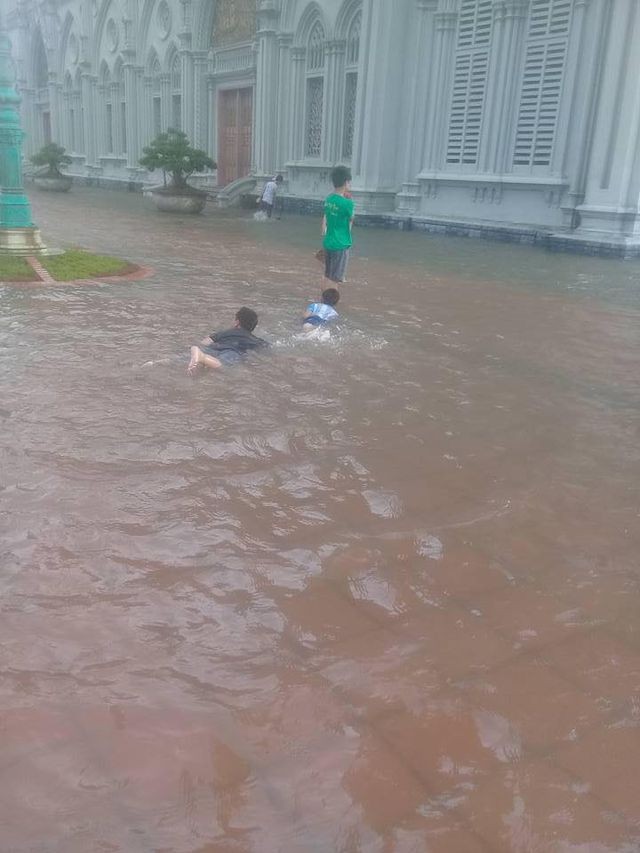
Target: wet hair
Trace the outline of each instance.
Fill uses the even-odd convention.
[[[253,310],[246,307],[241,307],[236,314],[236,318],[241,328],[249,332],[253,332],[258,323],[258,314]]]
[[[338,189],[346,185],[346,183],[352,180],[351,170],[345,166],[335,166],[331,172],[331,180],[334,188]]]
[[[323,291],[322,296],[322,301],[323,303],[332,307],[338,304],[340,297],[339,291],[335,288],[328,288]]]
[[[284,180],[282,175],[280,174],[278,174],[275,178],[275,182],[278,183],[282,183],[283,181]]]

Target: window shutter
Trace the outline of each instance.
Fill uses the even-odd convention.
[[[513,163],[519,166],[549,166],[552,158],[565,67],[572,6],[572,0],[532,0],[518,118]]]
[[[458,34],[447,150],[447,164],[476,165],[478,161],[480,138],[487,82],[492,25],[492,0],[463,0],[458,26]]]

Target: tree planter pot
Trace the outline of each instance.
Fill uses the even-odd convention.
[[[56,192],[68,192],[72,185],[72,178],[65,175],[54,176],[42,175],[36,175],[34,178],[34,183],[37,188],[45,191]]]
[[[207,199],[207,194],[194,189],[190,189],[186,192],[182,193],[178,191],[168,191],[162,189],[151,191],[151,196],[157,209],[162,212],[180,214],[197,214],[201,213],[205,206]]]

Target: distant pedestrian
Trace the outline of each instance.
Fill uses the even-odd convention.
[[[325,270],[325,278],[335,283],[341,283],[345,281],[347,265],[352,244],[352,228],[355,209],[355,205],[350,195],[352,175],[349,169],[344,166],[337,166],[330,172],[334,190],[325,201],[322,225],[323,246]]]
[[[260,210],[267,215],[268,219],[272,217],[278,190],[283,181],[283,176],[279,174],[266,183],[260,201]]]

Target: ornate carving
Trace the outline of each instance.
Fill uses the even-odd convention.
[[[80,49],[78,40],[75,34],[71,34],[68,44],[68,51],[70,60],[73,65],[77,64],[79,60],[79,55]]]
[[[257,5],[256,0],[218,0],[216,8],[212,41],[216,47],[248,41],[255,39],[256,31]]]
[[[113,18],[110,18],[107,23],[105,32],[107,49],[112,53],[115,53],[118,47],[119,41],[119,31],[116,22]]]
[[[163,40],[167,39],[171,31],[172,23],[172,17],[171,10],[166,0],[162,0],[158,7],[157,14],[157,22],[160,35]]]

